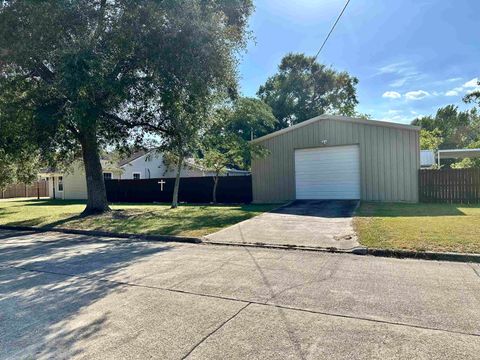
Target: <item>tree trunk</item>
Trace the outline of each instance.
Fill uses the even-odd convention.
[[[171,207],[172,209],[178,207],[178,196],[180,179],[181,171],[183,163],[183,157],[179,157],[177,164],[177,170],[175,183],[174,188],[173,197]]]
[[[94,214],[98,214],[110,211],[107,200],[106,191],[100,157],[95,129],[88,129],[91,131],[85,131],[83,135],[81,143],[83,159],[85,169],[87,188],[87,205],[85,209],[82,213],[83,216]]]
[[[217,188],[219,177],[218,172],[216,175],[215,173],[214,179],[213,196],[213,203],[216,204],[217,202],[216,194]]]

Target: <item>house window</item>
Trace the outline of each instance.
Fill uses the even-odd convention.
[[[141,179],[141,173],[139,172],[133,172],[133,178],[134,180],[138,180]]]
[[[58,178],[58,191],[63,191],[63,178],[64,177],[60,176]]]
[[[103,173],[104,179],[105,180],[111,180],[112,178],[112,173],[110,172],[105,172]]]

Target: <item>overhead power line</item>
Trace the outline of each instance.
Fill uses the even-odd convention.
[[[315,62],[318,56],[324,47],[329,38],[336,26],[346,9],[349,4],[351,0],[347,0],[343,8],[333,25],[325,39],[322,44],[320,48],[316,54],[312,62],[312,64]]]

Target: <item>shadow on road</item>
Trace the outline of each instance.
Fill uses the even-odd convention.
[[[170,250],[169,246],[153,246],[146,243],[120,243],[107,241],[102,243],[73,241],[82,237],[67,235],[55,235],[55,241],[29,241],[24,238],[15,238],[10,234],[8,243],[0,243],[0,317],[4,331],[0,331],[0,358],[14,358],[23,357],[23,351],[28,348],[27,354],[34,353],[36,358],[51,358],[58,355],[58,349],[70,349],[69,357],[81,354],[82,348],[74,345],[84,340],[94,338],[108,320],[108,311],[98,313],[72,325],[72,320],[85,308],[114,292],[122,292],[125,288],[123,284],[104,281],[91,281],[92,277],[113,275],[131,264],[142,261],[155,254]],[[42,233],[35,237],[45,237]],[[74,274],[74,277],[64,274]]]

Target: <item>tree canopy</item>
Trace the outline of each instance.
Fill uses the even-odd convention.
[[[480,84],[480,80],[478,80],[477,85],[478,85],[477,89],[471,92],[464,97],[464,101],[467,103],[476,103],[479,107],[480,105],[480,88],[479,90]]]
[[[23,183],[27,184],[31,183],[37,179],[39,167],[40,166],[39,157],[34,153],[17,153],[13,156],[0,149],[0,192],[6,189],[7,186],[16,183]]]
[[[346,72],[340,72],[314,61],[314,58],[301,54],[290,53],[283,58],[278,68],[278,72],[267,80],[265,84],[261,86],[257,94],[262,100],[272,108],[274,116],[278,119],[276,130],[284,128],[325,113],[337,114],[351,116],[355,115],[355,107],[358,103],[356,92],[357,78],[351,76]]]
[[[258,99],[245,97],[241,97],[234,102],[231,110],[229,110],[227,127],[228,125],[228,130],[236,133],[245,140],[251,140],[252,137],[255,138],[265,135],[273,131],[276,127],[278,122],[274,115],[270,106]]]
[[[123,146],[132,141],[140,143],[146,132],[170,134],[183,128],[176,123],[179,117],[194,113],[194,108],[215,92],[235,93],[236,89],[238,52],[245,46],[247,36],[246,25],[253,6],[250,0],[188,0],[170,1],[148,0],[143,1],[117,0],[34,1],[6,0],[0,6],[0,99],[2,124],[19,122],[25,124],[23,136],[12,135],[10,126],[1,127],[0,138],[6,136],[19,146],[36,145],[45,157],[54,154],[73,156],[81,154],[85,167],[88,197],[86,213],[102,212],[108,210],[99,154],[100,149],[109,146]],[[5,151],[10,151],[13,146],[7,146]]]
[[[437,110],[435,116],[427,116],[415,119],[411,124],[421,126],[422,129],[430,132],[435,131],[437,135],[443,139],[439,147],[441,149],[447,149],[466,148],[472,143],[480,140],[480,115],[477,109],[473,108],[469,110],[461,111],[454,105],[448,105]]]
[[[266,154],[266,149],[259,145],[249,142],[251,134],[258,134],[260,136],[268,132],[274,126],[276,119],[274,118],[270,108],[259,100],[247,98],[240,98],[231,105],[229,104],[215,110],[203,137],[202,151],[198,155],[198,159],[204,168],[214,172],[214,177],[213,202],[216,203],[216,190],[220,175],[226,172],[228,167],[232,168],[249,169],[253,157],[260,157]]]
[[[420,148],[423,150],[434,150],[434,151],[438,150],[443,141],[442,134],[439,129],[436,128],[432,130],[422,129],[421,128],[420,135]]]
[[[422,149],[432,149],[430,150],[445,149],[476,148],[480,147],[480,115],[477,108],[473,108],[469,110],[461,111],[454,105],[448,105],[437,110],[436,115],[419,118],[412,121],[413,125],[421,126],[421,136],[420,140]],[[480,164],[479,160],[470,160],[466,159],[451,166],[454,167],[467,167],[476,166]],[[446,162],[449,166],[449,161]]]

